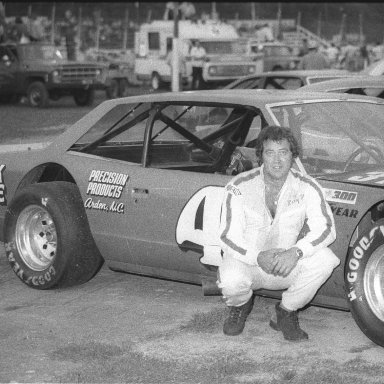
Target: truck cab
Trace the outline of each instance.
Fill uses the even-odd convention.
[[[99,64],[69,61],[64,58],[57,47],[49,43],[17,43],[11,42],[0,44],[0,97],[4,100],[16,101],[23,96],[27,97],[30,107],[42,107],[47,106],[49,99],[56,100],[66,95],[72,95],[78,106],[89,105],[93,102],[94,89],[105,89],[106,68]]]
[[[194,22],[190,20],[180,20],[179,25],[179,40],[180,74],[183,84],[191,83],[192,71],[192,64],[190,54],[190,49],[194,40],[198,40],[205,49],[207,54],[203,69],[203,79],[207,87],[225,85],[238,78],[263,71],[262,55],[247,55],[246,49],[233,26],[225,23],[211,20]],[[169,85],[171,81],[171,68],[170,57],[172,49],[174,22],[160,20],[143,24],[135,36],[135,73],[138,79],[144,81],[150,81],[153,89],[157,89],[164,85]]]

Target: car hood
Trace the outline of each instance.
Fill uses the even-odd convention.
[[[381,167],[371,168],[368,170],[355,171],[344,173],[345,174],[325,175],[318,178],[332,181],[363,185],[368,185],[378,187],[384,187],[384,166],[379,166]]]
[[[0,154],[3,153],[20,152],[31,151],[42,150],[49,146],[51,143],[51,141],[47,141],[43,142],[38,142],[14,144],[0,144]]]

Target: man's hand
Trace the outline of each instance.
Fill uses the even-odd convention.
[[[294,247],[275,255],[274,264],[271,273],[276,276],[280,276],[284,277],[288,276],[297,264],[298,258],[295,247]]]
[[[272,274],[272,271],[275,266],[276,260],[276,256],[280,253],[285,251],[285,249],[281,248],[274,248],[269,250],[263,251],[260,252],[257,259],[260,267],[264,271],[269,274]]]

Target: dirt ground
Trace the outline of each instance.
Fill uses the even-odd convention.
[[[309,342],[293,343],[284,340],[281,333],[273,331],[267,324],[275,303],[272,299],[256,298],[254,307],[242,335],[233,338],[223,335],[221,327],[227,311],[219,296],[204,297],[199,286],[185,284],[114,272],[104,266],[96,277],[84,285],[64,290],[41,291],[32,289],[23,284],[9,267],[0,242],[0,283],[1,291],[0,314],[0,383],[196,383],[384,383],[384,349],[371,342],[356,326],[349,312],[310,307],[300,314],[301,325],[310,335]]]

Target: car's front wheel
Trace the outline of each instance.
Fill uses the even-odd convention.
[[[351,312],[357,324],[367,337],[379,345],[384,346],[384,218],[374,224],[372,228],[361,234],[353,246],[348,254],[345,270],[345,283]]]
[[[82,200],[76,185],[71,183],[58,181],[30,185],[19,192],[10,203],[6,212],[5,219],[4,243],[8,260],[15,273],[24,283],[33,288],[42,289],[70,286],[83,283],[93,277],[102,265],[103,260],[94,242],[90,230]]]

